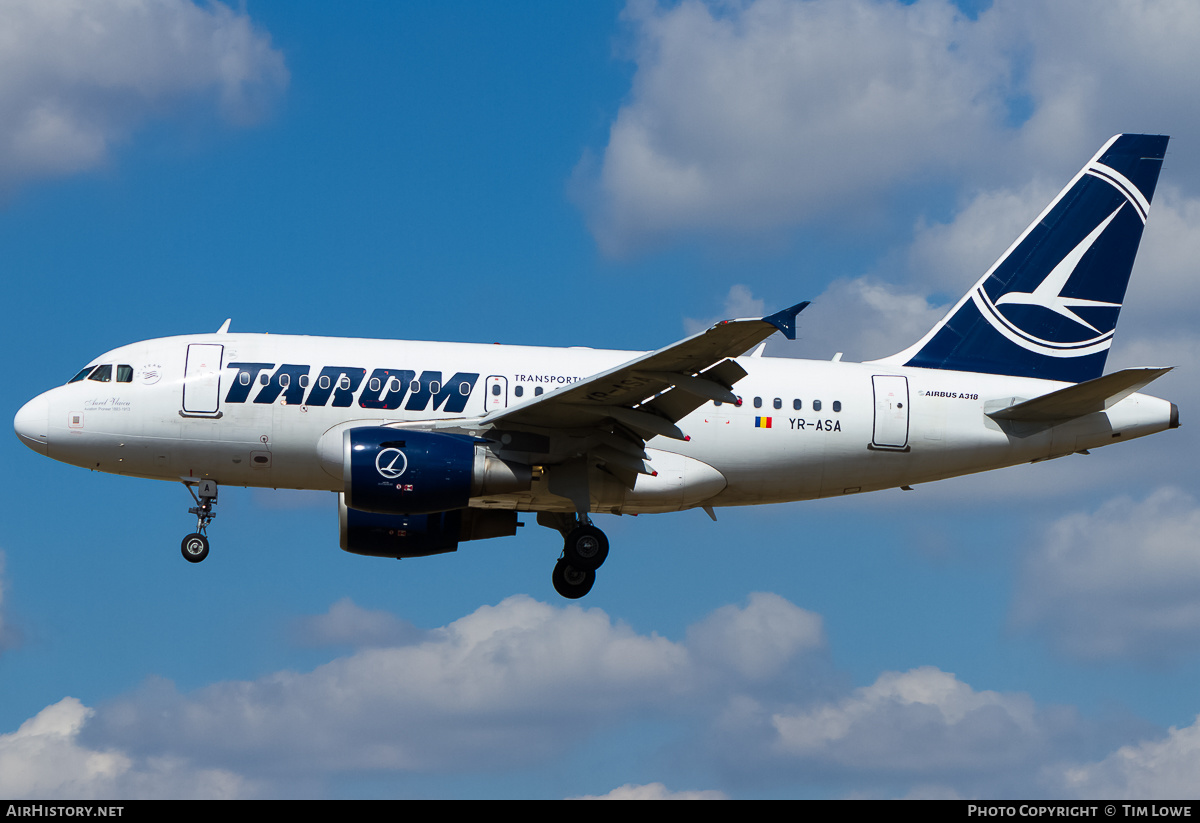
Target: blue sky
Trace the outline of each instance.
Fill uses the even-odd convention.
[[[711,321],[809,301],[797,342],[771,341],[769,355],[860,360],[892,354],[926,331],[1108,136],[1126,130],[1173,135],[1109,366],[1177,365],[1153,390],[1180,405],[1184,428],[1089,455],[878,495],[752,509],[603,520],[614,549],[592,594],[572,605],[551,590],[559,536],[529,522],[518,537],[463,545],[457,554],[398,563],[342,554],[329,496],[227,488],[221,496],[210,559],[193,568],[177,554],[192,502],[181,486],[95,474],[45,460],[7,437],[0,536],[0,796],[15,797],[970,797],[1193,797],[1200,763],[1200,480],[1194,463],[1200,245],[1200,102],[1195,85],[1200,9],[1184,3],[1122,0],[1096,15],[1088,3],[798,2],[341,4],[250,2],[233,7],[182,0],[6,0],[0,13],[0,272],[10,302],[2,338],[15,363],[0,392],[10,414],[103,351],[135,340],[214,329],[231,316],[234,330],[651,350]]]

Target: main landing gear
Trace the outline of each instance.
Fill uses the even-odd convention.
[[[212,480],[201,480],[198,485],[198,492],[193,490],[190,484],[184,483],[198,506],[189,508],[188,512],[197,516],[197,531],[186,536],[181,543],[181,553],[186,560],[192,563],[199,563],[209,555],[209,544],[206,534],[207,527],[216,515],[213,509],[217,501],[217,483]]]
[[[555,590],[562,596],[569,599],[578,599],[587,594],[594,584],[597,570],[607,558],[609,549],[608,540],[601,530],[593,526],[586,515],[577,515],[575,519],[562,518],[559,528],[564,533],[564,550],[553,571],[552,580]]]

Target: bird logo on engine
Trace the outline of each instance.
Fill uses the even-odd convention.
[[[377,455],[375,465],[379,474],[386,479],[393,480],[403,475],[407,469],[408,461],[402,450],[392,447],[381,450]]]

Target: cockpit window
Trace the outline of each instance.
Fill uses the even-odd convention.
[[[87,379],[100,382],[111,382],[112,365],[106,364],[97,367]]]
[[[131,365],[122,364],[117,366],[117,382],[124,383],[131,383],[133,379],[133,369]]]
[[[93,364],[83,369],[68,381],[68,384],[81,381],[87,377],[87,376],[95,367]]]

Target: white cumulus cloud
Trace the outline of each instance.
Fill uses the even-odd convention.
[[[724,301],[722,314],[705,319],[684,318],[684,326],[687,334],[694,334],[704,331],[716,323],[724,320],[751,317],[762,317],[765,313],[765,301],[759,298],[755,298],[748,287],[742,284],[734,284],[730,289]]]
[[[217,2],[198,5],[188,0],[8,0],[0,5],[0,194],[8,194],[25,182],[92,169],[108,160],[111,149],[150,117],[162,116],[187,103],[199,101],[214,105],[225,119],[238,125],[255,121],[289,80],[283,57],[246,15]]]
[[[774,676],[801,654],[823,648],[826,642],[821,617],[798,607],[777,595],[769,593],[752,593],[745,608],[729,605],[716,610],[707,618],[688,629],[687,646],[695,656],[717,667],[730,667],[747,681],[761,680]]]
[[[795,713],[777,713],[772,718],[779,751],[801,757],[826,759],[853,767],[911,771],[915,773],[1001,767],[1012,768],[1042,745],[1046,731],[1029,696],[974,690],[951,674],[928,666],[905,672],[886,672],[874,684],[859,689],[840,701]]]
[[[1200,717],[1192,725],[1182,728],[1172,727],[1164,738],[1121,747],[1099,762],[1056,770],[1054,779],[1063,789],[1062,795],[1084,798],[1151,799],[1200,799],[1196,775],[1200,773]]]
[[[810,217],[935,168],[955,164],[967,151],[978,152],[1000,110],[994,72],[956,47],[966,21],[947,3],[803,2],[768,0],[739,4],[700,3],[692,1],[664,7],[648,2],[631,3],[625,14],[634,31],[633,57],[638,66],[629,103],[618,113],[597,170],[580,169],[590,180],[590,219],[596,237],[606,251],[620,255],[675,235],[697,231],[756,232]]]
[[[12,733],[0,735],[0,794],[12,798],[48,798],[101,799],[119,797],[136,797],[148,799],[207,798],[212,799],[255,796],[255,790],[251,783],[226,770],[195,768],[180,753],[137,759],[111,747],[91,747],[80,740],[81,729],[95,712],[74,698],[68,697],[44,709]]]
[[[354,603],[347,597],[332,605],[325,614],[298,619],[294,625],[294,633],[299,643],[312,646],[341,645],[361,647],[401,645],[419,639],[423,633],[415,627],[401,620],[391,613],[378,610],[366,610]]]
[[[718,800],[729,799],[723,792],[708,790],[684,791],[673,791],[669,789],[662,783],[651,783],[642,785],[626,784],[600,796],[583,796],[572,799],[589,800]]]
[[[776,338],[769,346],[770,354],[826,359],[841,351],[845,360],[854,362],[885,357],[902,350],[918,340],[943,317],[949,307],[932,301],[921,292],[868,277],[835,280],[798,316],[797,343],[784,343]]]
[[[1095,731],[1070,708],[1039,706],[1029,695],[979,689],[933,666],[881,673],[872,684],[852,690],[827,674],[828,655],[821,618],[773,594],[760,592],[741,605],[720,607],[688,629],[683,642],[635,631],[597,609],[548,605],[520,595],[478,610],[437,629],[338,657],[307,672],[277,671],[254,680],[218,682],[185,694],[163,679],[93,708],[66,697],[0,738],[0,793],[10,797],[246,797],[312,795],[337,776],[455,774],[539,768],[570,756],[583,742],[652,716],[676,733],[670,749],[726,777],[720,789],[679,790],[666,779],[627,783],[605,797],[715,797],[738,785],[792,785],[815,774],[860,785],[892,785],[899,796],[1027,793],[1035,786],[1059,794],[1094,785],[1171,786],[1195,752],[1195,730],[1171,731],[1164,742],[1130,741],[1127,734],[1098,747]],[[341,603],[330,612],[354,612],[353,604]]]
[[[1031,4],[995,3],[972,19],[945,0],[750,0],[738,3],[690,1],[668,4],[637,0],[625,11],[631,42],[627,55],[637,66],[627,101],[615,115],[603,152],[586,154],[575,175],[592,232],[604,252],[622,256],[702,235],[751,237],[802,224],[861,219],[891,205],[905,187],[951,186],[965,193],[1026,186],[1025,176],[1011,177],[1014,167],[1062,184],[1083,160],[1079,155],[1121,131],[1195,134],[1200,128],[1200,88],[1182,80],[1200,71],[1200,8],[1180,0],[1116,0],[1099,15],[1083,0]],[[1167,158],[1169,172],[1193,186],[1200,180],[1200,163],[1181,154]],[[994,228],[985,226],[980,240],[988,247]]]
[[[598,610],[558,609],[519,595],[480,609],[446,626],[397,645],[362,649],[306,672],[280,671],[256,681],[218,683],[185,696],[165,681],[150,683],[136,694],[103,708],[96,720],[104,735],[124,748],[151,753],[184,749],[212,763],[269,761],[280,772],[312,769],[342,771],[373,768],[438,772],[468,764],[502,767],[540,758],[568,746],[578,736],[637,707],[666,707],[692,679],[688,650],[661,637],[639,635]]]
[[[1168,486],[1140,500],[1123,496],[1109,501],[1094,511],[1072,512],[1053,523],[1027,555],[1016,595],[1014,618],[1018,625],[1046,637],[1058,648],[1078,658],[1099,660],[1132,659],[1163,661],[1194,654],[1200,637],[1200,557],[1195,550],[1195,536],[1200,526],[1200,508],[1192,495]]]

